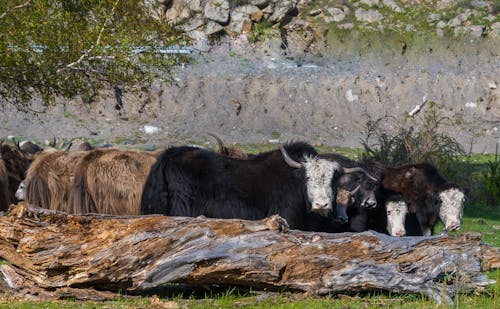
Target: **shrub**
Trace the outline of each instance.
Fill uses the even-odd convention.
[[[389,132],[381,128],[381,124],[388,120],[389,116],[382,117],[373,121],[369,118],[367,122],[365,136],[362,141],[363,149],[363,156],[377,160],[386,165],[397,165],[409,163],[430,163],[436,166],[446,175],[451,176],[456,173],[457,162],[464,157],[465,152],[460,144],[453,138],[442,132],[443,126],[456,124],[453,120],[447,117],[441,116],[437,113],[438,107],[435,102],[427,102],[427,108],[423,113],[422,117],[412,117],[408,116],[395,132]]]

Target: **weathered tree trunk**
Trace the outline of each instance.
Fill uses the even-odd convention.
[[[57,297],[68,296],[93,298],[106,297],[106,292],[127,291],[144,291],[170,283],[183,283],[196,286],[231,285],[250,287],[257,289],[301,291],[317,294],[346,291],[362,291],[380,289],[396,292],[422,293],[439,302],[443,297],[449,302],[457,291],[480,290],[491,283],[483,272],[500,266],[500,249],[480,242],[481,234],[469,233],[455,237],[442,236],[397,238],[373,232],[330,234],[288,230],[285,222],[278,216],[256,221],[156,216],[121,217],[98,215],[68,215],[21,204],[11,209],[7,216],[0,217],[0,256],[9,262],[0,267],[0,288],[16,291],[33,291],[45,297]]]

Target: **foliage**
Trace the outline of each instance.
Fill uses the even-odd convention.
[[[269,21],[264,19],[258,23],[254,23],[248,37],[249,42],[255,43],[266,39],[272,37],[275,33],[274,29],[272,27],[272,23]]]
[[[374,120],[368,119],[364,139],[361,141],[364,149],[364,156],[375,159],[386,165],[396,165],[408,163],[421,163],[426,162],[435,165],[445,173],[449,175],[454,173],[457,161],[465,155],[465,152],[460,144],[453,138],[442,132],[443,126],[457,123],[450,118],[439,115],[437,111],[439,107],[435,102],[428,102],[426,110],[423,113],[422,117],[412,117],[408,116],[403,124],[399,128],[396,134],[388,132],[381,127],[383,123],[389,117],[384,117]]]
[[[62,1],[32,0],[14,0],[0,2],[0,84],[0,98],[21,108],[36,94],[40,94],[46,104],[52,102],[55,96],[72,97],[79,95],[87,102],[101,89],[106,86],[121,87],[130,87],[134,85],[146,85],[155,77],[168,78],[169,66],[179,60],[174,57],[152,52],[156,47],[175,44],[179,44],[181,37],[170,27],[147,16],[142,7],[142,1],[124,0],[68,0]],[[143,49],[140,53],[137,48]]]
[[[483,173],[484,181],[484,185],[487,195],[491,198],[490,202],[497,206],[500,201],[500,162],[498,159],[498,143],[497,145],[494,159],[492,162],[490,159],[487,163],[488,170]]]

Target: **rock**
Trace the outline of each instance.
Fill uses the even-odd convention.
[[[144,0],[143,5],[143,10],[147,15],[152,17],[155,19],[160,20],[164,18],[166,9],[164,5],[163,6],[163,1],[159,0]]]
[[[431,15],[430,13],[426,19],[427,22],[430,23],[437,21],[439,21],[441,19],[441,15],[436,13],[431,13]]]
[[[353,95],[352,89],[350,89],[346,91],[345,97],[349,102],[353,102],[358,100],[358,96],[354,94]]]
[[[333,21],[338,22],[340,22],[344,20],[346,16],[345,12],[343,10],[333,7],[335,8],[327,8],[327,10],[332,17]]]
[[[379,6],[380,2],[379,0],[361,0],[360,3],[367,5],[371,7],[375,6]]]
[[[157,126],[148,125],[144,125],[143,130],[146,134],[155,134],[160,132],[160,128],[156,127]]]
[[[203,10],[202,1],[200,0],[185,0],[186,2],[187,7],[192,11],[195,12],[202,12]]]
[[[181,22],[191,17],[191,10],[189,6],[187,6],[185,1],[181,0],[173,0],[172,3],[171,7],[165,12],[165,20],[173,24],[176,24]]]
[[[467,31],[469,32],[471,36],[477,38],[481,37],[485,33],[486,27],[487,26],[479,25],[473,25],[475,26],[470,26],[466,27]]]
[[[454,18],[452,19],[448,22],[448,26],[453,27],[457,27],[463,24],[468,18],[471,14],[470,12],[465,12],[458,15]]]
[[[439,0],[437,4],[438,11],[439,10],[441,10],[446,9],[451,7],[455,4],[456,0]]]
[[[340,29],[344,29],[349,30],[347,29],[352,29],[354,28],[354,24],[352,23],[343,23],[345,24],[341,24],[337,26]]]
[[[309,14],[311,16],[316,16],[322,13],[322,10],[320,9],[314,9],[310,11]]]
[[[282,1],[278,1],[275,6],[274,9],[273,13],[270,17],[269,20],[273,23],[278,23],[282,22],[285,18],[296,6],[296,1],[289,0],[286,0]]]
[[[250,0],[249,3],[250,4],[256,6],[261,9],[269,5],[270,0]]]
[[[262,19],[263,15],[261,11],[257,6],[251,5],[246,5],[237,7],[232,10],[230,23],[228,27],[229,32],[237,34],[240,34],[244,32],[250,32],[252,25],[252,21],[258,22]]]
[[[227,24],[229,20],[230,11],[229,13],[230,6],[228,0],[208,0],[205,7],[204,13],[205,17],[214,21],[218,22],[222,24]]]
[[[206,24],[204,32],[206,36],[211,35],[220,32],[224,30],[224,27],[221,25],[213,21],[211,21],[209,20]]]
[[[441,20],[442,21],[439,21],[436,25],[437,28],[440,29],[444,28],[447,24],[447,23]]]
[[[379,22],[381,21],[383,17],[379,11],[375,10],[368,10],[368,11],[362,8],[358,8],[355,12],[355,16],[358,21],[366,22],[370,23]]]
[[[180,27],[183,31],[188,32],[190,32],[200,28],[204,25],[205,25],[205,20],[202,16],[198,15],[191,19]]]
[[[491,89],[497,89],[497,87],[496,82],[492,81],[494,82],[489,82],[488,84],[488,88]]]
[[[492,5],[491,3],[487,1],[477,0],[472,0],[470,3],[470,5],[476,8],[485,8],[489,10],[491,10]]]
[[[491,32],[491,36],[496,37],[496,36],[500,36],[500,22],[495,22],[492,26]]]
[[[398,5],[394,0],[383,0],[383,5],[387,7],[393,11],[398,13],[402,13],[406,11]]]

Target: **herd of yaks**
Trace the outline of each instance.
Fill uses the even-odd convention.
[[[144,151],[113,148],[94,148],[85,142],[77,151],[43,149],[31,142],[17,143],[1,143],[0,148],[0,213],[5,213],[10,205],[22,200],[32,205],[73,214],[94,213],[122,215],[162,214],[172,216],[204,216],[214,218],[233,218],[256,220],[277,214],[286,220],[290,228],[322,232],[336,232],[373,230],[395,236],[432,235],[435,224],[441,219],[447,230],[455,230],[461,227],[465,195],[458,186],[445,180],[436,168],[429,164],[409,164],[395,167],[383,165],[372,160],[355,161],[336,153],[318,153],[314,147],[304,142],[293,142],[282,145],[271,151],[250,155],[233,146],[226,146],[216,135],[210,134],[218,140],[218,149],[214,150],[193,146],[178,146],[156,151]]]

